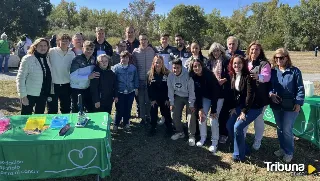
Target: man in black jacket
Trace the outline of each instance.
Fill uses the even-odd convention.
[[[95,44],[95,47],[93,55],[96,59],[99,55],[104,54],[105,54],[111,57],[113,54],[113,49],[111,45],[106,41],[105,36],[105,32],[104,28],[100,27],[96,27],[96,38],[93,43]]]

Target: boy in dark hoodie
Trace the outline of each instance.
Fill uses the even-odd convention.
[[[100,73],[100,77],[95,79],[92,79],[90,83],[90,89],[92,97],[92,101],[93,101],[95,107],[95,111],[100,112],[108,112],[110,115],[111,113],[113,101],[117,102],[118,101],[117,94],[117,90],[116,77],[115,73],[111,70],[111,65],[109,62],[111,61],[111,57],[105,54],[102,54],[97,57],[97,64],[93,71],[95,72],[99,72]]]

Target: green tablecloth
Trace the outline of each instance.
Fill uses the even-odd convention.
[[[305,99],[305,102],[300,113],[295,122],[293,132],[296,136],[309,140],[320,148],[320,96],[313,96],[313,97]],[[275,124],[274,116],[272,110],[268,107],[265,112],[264,115],[264,120],[268,121]]]
[[[111,167],[110,159],[111,153],[111,142],[110,125],[111,119],[108,113],[93,113],[88,115],[90,120],[85,128],[74,128],[77,121],[77,114],[67,114],[63,116],[69,116],[69,122],[72,126],[65,136],[59,136],[59,130],[48,129],[39,135],[26,135],[22,129],[25,125],[26,121],[29,116],[11,116],[11,122],[12,128],[0,136],[0,180],[21,180],[47,178],[68,177],[92,174],[98,174],[102,177],[109,176]],[[52,117],[57,115],[31,115],[34,116],[47,116],[46,124],[50,124]],[[104,116],[107,116],[107,121],[104,120]]]

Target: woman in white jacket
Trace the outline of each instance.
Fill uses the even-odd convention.
[[[51,69],[51,65],[47,59],[47,55],[49,48],[49,42],[43,38],[39,38],[31,46],[29,50],[27,55],[23,57],[16,79],[17,91],[22,103],[21,115],[30,115],[35,109],[35,114],[43,114],[44,112],[46,103],[49,98],[50,101],[50,93],[53,93],[52,82]]]

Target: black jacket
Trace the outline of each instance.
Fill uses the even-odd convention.
[[[131,44],[128,39],[127,41],[126,39],[127,50],[131,55],[134,49],[139,47],[140,43],[139,40],[135,39]]]
[[[168,95],[168,91],[167,80],[168,76],[161,74],[154,73],[154,77],[150,82],[149,79],[149,72],[147,77],[148,79],[148,87],[147,85],[148,90],[148,94],[150,101],[165,101],[169,100]]]
[[[105,51],[108,56],[109,54],[110,58],[113,54],[113,50],[112,46],[105,40],[102,44],[99,44],[96,38],[93,42],[95,45],[95,47],[93,55],[96,59],[97,57],[97,51],[100,50]]]
[[[227,79],[227,83],[226,81],[223,85],[220,86],[219,84],[219,94],[218,98],[227,98],[231,97],[229,95],[231,92],[231,79],[229,75],[228,67],[230,60],[230,58],[226,56],[225,57],[222,61],[222,66],[221,77],[222,79],[225,78]],[[210,58],[206,64],[207,68],[211,71],[212,71],[213,67],[212,59],[211,61]]]
[[[251,75],[241,75],[240,81],[239,84],[239,90],[238,92],[235,88],[235,84],[236,76],[235,74],[232,78],[231,83],[231,87],[232,93],[231,95],[233,100],[231,106],[231,108],[235,108],[238,106],[240,106],[241,110],[242,113],[243,111],[246,115],[252,106],[256,97],[256,93],[255,95],[256,89],[256,85],[255,80],[254,80],[249,76]]]
[[[256,96],[256,97],[260,98],[255,100],[253,106],[252,104],[252,108],[260,108],[270,104],[269,93],[271,82],[270,81],[268,82],[263,83],[258,80],[256,80],[256,87],[257,85]],[[261,70],[266,64],[271,64],[267,61],[263,60],[255,60],[257,61],[253,61],[253,66],[251,70],[249,71],[251,72],[260,74]],[[270,73],[271,75],[271,72]]]
[[[105,101],[112,101],[115,96],[116,98],[117,92],[117,88],[116,77],[115,73],[111,70],[103,70],[98,66],[96,66],[93,71],[98,72],[100,73],[100,77],[95,79],[91,79],[90,84],[90,89],[92,97],[93,103],[101,102],[99,103],[102,104],[102,106]]]
[[[195,106],[198,110],[203,108],[203,104],[202,97],[207,98],[211,100],[211,114],[212,114],[216,113],[217,103],[219,92],[219,86],[218,82],[216,78],[212,72],[206,68],[203,68],[202,72],[202,76],[199,76],[193,73],[190,75],[193,79],[195,87],[195,93],[196,97]]]

